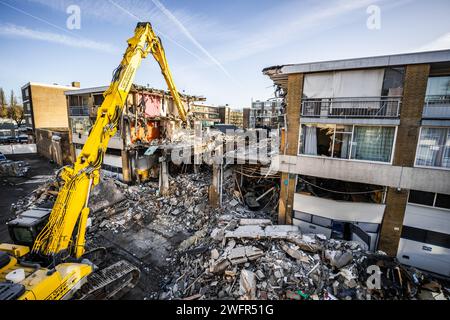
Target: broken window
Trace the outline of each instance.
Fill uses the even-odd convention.
[[[402,96],[403,92],[403,88],[405,68],[403,67],[389,67],[385,69],[381,95],[384,96]]]
[[[301,144],[301,153],[303,154],[310,155],[331,156],[333,139],[334,129],[334,125],[302,125]]]
[[[305,176],[299,175],[297,185],[296,192],[307,195],[311,195],[322,198],[341,201],[362,202],[382,204],[385,200],[385,187],[382,186],[331,179],[320,178],[311,176]]]
[[[73,134],[88,135],[90,129],[92,125],[90,120],[89,117],[70,117],[70,126]]]
[[[334,139],[333,153],[333,157],[337,158],[348,159],[350,154],[352,131],[352,126],[344,125],[336,125],[336,129]]]
[[[103,94],[93,95],[94,101],[94,105],[98,106],[102,104],[104,100],[104,98]]]

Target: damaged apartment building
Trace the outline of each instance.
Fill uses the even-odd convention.
[[[110,139],[102,167],[104,173],[126,182],[144,181],[152,177],[158,177],[160,153],[156,152],[159,143],[168,142],[176,132],[176,128],[179,123],[178,111],[169,92],[141,86],[133,85],[127,99],[126,105],[122,114],[118,130],[115,136]],[[66,94],[69,117],[70,139],[72,146],[72,154],[73,160],[80,153],[96,117],[98,108],[103,102],[103,92],[109,88],[105,86],[67,91]],[[190,109],[192,103],[206,100],[200,97],[181,95],[186,110]]]
[[[279,156],[272,159],[272,169],[282,172],[278,222],[297,225],[306,233],[321,233],[330,238],[359,241],[371,250],[381,250],[392,256],[396,256],[401,263],[450,277],[450,50],[437,51],[268,67],[263,71],[275,84],[285,97],[286,107],[286,122]]]

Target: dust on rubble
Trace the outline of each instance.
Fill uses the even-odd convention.
[[[372,253],[365,251],[357,242],[329,239],[319,234],[302,234],[297,226],[275,225],[276,208],[267,207],[259,211],[248,210],[234,190],[233,178],[224,182],[223,208],[213,208],[208,205],[208,187],[212,178],[209,173],[181,174],[170,178],[169,196],[160,196],[157,182],[150,182],[137,186],[129,186],[111,178],[102,177],[102,181],[91,194],[89,205],[92,209],[91,220],[87,235],[87,247],[108,246],[115,257],[126,258],[140,268],[142,273],[140,283],[126,298],[135,299],[275,299],[315,300],[358,299],[432,299],[437,300],[449,298],[449,283],[413,268],[402,265],[382,252]],[[50,181],[33,192],[31,196],[18,202],[14,207],[19,212],[30,206],[51,202],[57,193],[57,183]],[[378,283],[368,271],[376,265],[379,274]]]

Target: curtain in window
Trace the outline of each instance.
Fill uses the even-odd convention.
[[[309,155],[317,155],[317,128],[314,126],[304,126],[303,129],[303,153]]]
[[[385,162],[390,162],[394,137],[395,129],[391,127],[367,127],[355,126],[354,131],[354,135],[352,143],[352,153],[351,158],[354,159]]]
[[[450,141],[449,130],[445,128],[422,128],[419,143],[416,160],[416,164],[424,166],[445,167],[450,167]]]
[[[341,71],[329,72],[313,73],[305,75],[304,80],[303,95],[307,98],[312,98],[363,97],[373,97],[380,96],[382,88],[384,75],[384,69],[371,69],[367,70],[361,70]]]
[[[450,96],[450,76],[440,76],[438,77],[432,77],[428,78],[427,88],[426,93],[427,97],[429,95]]]
[[[450,168],[450,129],[447,129],[447,135],[445,143],[443,150],[443,154],[442,165],[443,167]]]

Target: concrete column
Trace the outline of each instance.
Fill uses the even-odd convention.
[[[404,88],[402,104],[400,110],[400,124],[398,128],[393,163],[394,166],[414,167],[415,155],[421,121],[430,66],[427,64],[420,64],[418,65],[407,65],[405,73]],[[397,190],[397,188],[389,188],[386,200],[386,206],[381,229],[379,249],[392,256],[396,255],[401,234],[408,194],[408,190]]]
[[[169,179],[168,166],[168,162],[165,155],[161,157],[160,158],[160,164],[159,185],[159,190],[161,195],[167,195],[169,190]]]
[[[129,159],[129,155],[127,150],[121,150],[122,168],[123,181],[127,183],[132,181],[131,168],[130,160]]]
[[[215,207],[219,207],[221,204],[221,196],[222,174],[222,166],[220,165],[214,164],[212,168],[213,173],[211,185],[209,187],[209,202],[210,206]]]
[[[194,154],[194,164],[199,166],[202,162],[202,148],[203,144],[202,137],[203,130],[202,123],[201,121],[195,121],[194,124],[194,146],[193,150]]]
[[[384,213],[380,236],[380,240],[378,248],[383,251],[392,256],[396,255],[401,234],[404,216],[408,195],[408,190],[398,190],[395,188],[388,188],[386,199],[386,208]]]
[[[299,140],[300,114],[301,101],[303,85],[304,74],[290,74],[288,77],[287,102],[286,111],[286,127],[282,139],[281,148],[284,148],[284,138],[287,142],[287,146],[285,150],[286,155],[291,155],[295,156],[298,154]],[[294,174],[282,173],[281,178],[281,187],[279,205],[278,220],[279,224],[292,224],[293,210],[293,201],[297,175]]]

